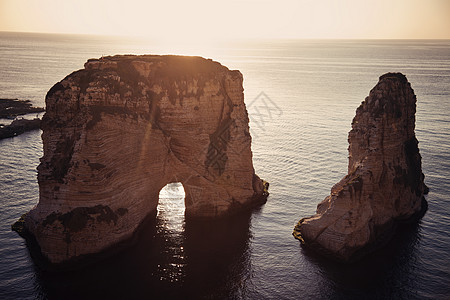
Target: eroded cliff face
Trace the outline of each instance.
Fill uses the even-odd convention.
[[[84,69],[74,72],[58,83],[48,93],[46,99],[46,113],[42,122],[44,155],[38,168],[40,195],[39,204],[25,216],[25,227],[36,239],[44,255],[55,264],[82,255],[96,253],[130,237],[145,217],[156,211],[160,191],[167,183],[182,182],[186,193],[186,215],[201,217],[214,217],[228,214],[265,201],[267,195],[262,182],[254,173],[247,113],[243,97],[242,74],[238,71],[231,71],[216,62],[198,57],[160,56],[134,56],[128,55],[88,60]]]
[[[410,219],[418,215],[425,209],[426,203],[423,196],[427,191],[421,169],[421,159],[414,131],[415,126],[416,96],[405,76],[399,73],[389,73],[380,77],[378,84],[371,90],[369,95],[357,110],[352,123],[352,129],[349,133],[349,156],[348,175],[332,187],[331,194],[318,205],[316,215],[300,220],[294,230],[294,236],[306,245],[344,261],[351,260],[387,235],[397,221]]]

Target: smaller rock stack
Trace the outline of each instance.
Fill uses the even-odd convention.
[[[378,83],[358,108],[352,123],[352,129],[349,133],[349,156],[348,175],[332,187],[331,194],[320,203],[314,216],[301,219],[295,227],[293,235],[305,245],[343,261],[348,261],[358,257],[388,235],[398,220],[409,220],[422,215],[426,208],[426,202],[423,196],[429,190],[424,183],[424,176],[421,169],[421,159],[414,131],[415,125],[416,97],[406,77],[400,73],[388,73],[381,76]]]

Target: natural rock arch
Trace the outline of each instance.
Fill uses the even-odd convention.
[[[134,56],[128,55],[89,60],[84,69],[74,72],[50,89],[46,97],[46,113],[42,121],[44,154],[38,169],[40,196],[38,205],[25,216],[25,227],[36,239],[44,255],[53,263],[60,263],[83,255],[100,252],[130,237],[145,217],[156,211],[160,190],[169,182],[182,182],[186,193],[186,215],[198,217],[215,217],[229,214],[257,203],[263,203],[267,196],[263,183],[255,173],[252,164],[251,140],[243,94],[242,75],[239,71],[231,71],[216,62],[197,57],[161,56]]]

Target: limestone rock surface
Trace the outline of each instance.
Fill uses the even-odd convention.
[[[416,96],[405,76],[399,73],[388,73],[380,77],[379,81],[356,111],[348,137],[349,145],[349,156],[348,175],[332,187],[331,194],[320,203],[314,216],[300,220],[292,234],[305,245],[343,261],[349,261],[365,252],[388,235],[399,220],[412,220],[427,208],[423,195],[428,190],[424,183],[424,176],[421,169],[421,158],[415,133]]]
[[[268,194],[263,182],[254,172],[247,112],[244,102],[242,73],[233,71],[216,62],[198,57],[164,56],[147,55],[141,56],[125,55],[88,60],[83,69],[72,73],[51,88],[46,97],[46,113],[42,121],[44,155],[38,168],[39,204],[24,217],[26,230],[36,239],[44,256],[52,263],[60,263],[77,257],[102,251],[130,237],[144,218],[156,211],[160,191],[167,183],[182,182],[186,195],[185,203],[187,215],[197,217],[216,217],[236,212],[257,203],[264,203]]]

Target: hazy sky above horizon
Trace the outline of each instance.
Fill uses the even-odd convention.
[[[123,1],[88,0],[0,0],[0,31],[44,32],[143,36],[162,38],[194,40],[208,38],[379,38],[433,39],[444,38],[450,39],[450,0],[239,0],[218,1],[214,0],[166,0],[152,1],[131,0]]]

